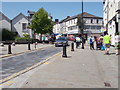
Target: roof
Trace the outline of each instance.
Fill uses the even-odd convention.
[[[26,15],[25,17],[25,15],[21,13],[19,14],[14,18],[11,20],[14,20],[20,16],[21,14],[24,18],[28,19]]]
[[[91,18],[98,19],[102,19],[104,18],[100,17],[90,14],[86,12],[83,12],[83,18]],[[73,19],[80,17],[78,16],[82,17],[82,13],[68,18],[66,18],[60,21],[61,24],[63,22],[66,21]]]
[[[2,16],[3,17],[7,18],[5,19],[8,20],[10,23],[10,19],[1,12],[0,13]]]

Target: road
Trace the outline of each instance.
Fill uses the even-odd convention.
[[[0,63],[2,66],[2,71],[0,73],[2,75],[2,79],[7,77],[22,70],[26,69],[26,68],[31,66],[35,64],[44,60],[50,56],[51,56],[61,51],[62,51],[62,47],[57,47],[51,46],[53,47],[47,47],[38,51],[37,51],[26,53],[19,55],[6,58],[2,59],[2,63],[1,61]]]

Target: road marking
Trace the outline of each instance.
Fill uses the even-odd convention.
[[[2,85],[6,86],[10,85],[14,83],[14,81],[8,81],[8,82],[1,84],[0,85],[0,86],[4,86]]]
[[[7,82],[12,79],[30,70],[33,69],[38,66],[45,63],[50,59],[55,56],[59,56],[60,55],[62,51],[61,52],[57,52],[59,53],[52,55],[54,56],[49,57],[46,59],[34,65],[23,70],[13,74],[1,80],[0,81],[1,84],[0,85]]]
[[[50,64],[47,62],[43,63],[46,64]]]

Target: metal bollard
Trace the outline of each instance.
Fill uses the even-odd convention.
[[[74,43],[72,41],[71,46],[71,51],[74,51]]]
[[[30,48],[30,41],[28,41],[28,50],[32,50]]]
[[[15,46],[15,42],[13,42],[12,45]]]
[[[4,45],[2,42],[0,45],[3,47]]]
[[[63,53],[62,57],[66,57],[67,58],[66,48],[66,44],[63,44]]]
[[[9,44],[8,47],[8,54],[12,54],[11,49],[11,44]]]

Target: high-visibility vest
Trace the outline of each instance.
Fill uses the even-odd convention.
[[[104,38],[104,43],[106,44],[110,44],[110,37],[111,36],[108,35],[104,36],[103,40]]]

